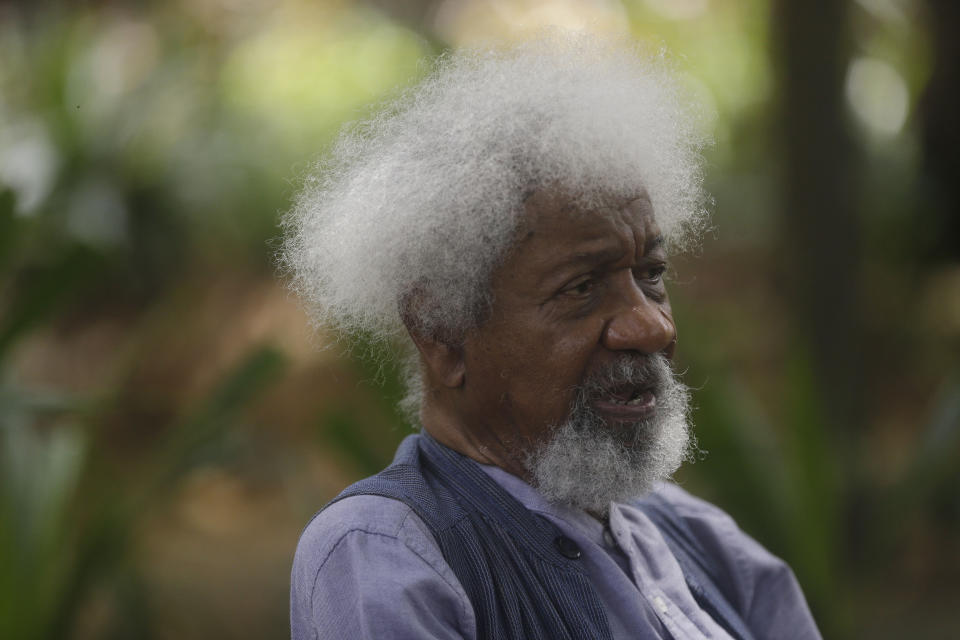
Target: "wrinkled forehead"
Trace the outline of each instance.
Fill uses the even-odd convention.
[[[660,235],[650,197],[644,187],[640,187],[628,195],[595,194],[588,197],[577,194],[571,194],[560,189],[543,189],[531,192],[524,201],[523,214],[518,226],[516,239],[519,243],[533,234],[562,235],[581,235],[585,237],[609,232],[612,228],[625,226],[642,231],[644,235]]]
[[[600,265],[624,259],[629,256],[640,257],[651,251],[664,252],[663,237],[656,223],[653,208],[644,191],[630,198],[617,198],[584,206],[583,201],[552,191],[542,191],[530,195],[525,202],[523,218],[519,223],[513,243],[493,274],[492,283],[502,283],[506,280],[517,282],[531,280],[557,269],[558,265],[570,263]]]

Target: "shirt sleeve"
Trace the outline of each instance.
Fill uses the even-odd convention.
[[[403,503],[376,496],[355,496],[336,503],[319,514],[302,533],[295,557],[291,582],[291,628],[293,640],[323,640],[327,638],[461,640],[475,638],[475,622],[472,607],[462,587],[444,560],[433,536],[418,517]]]
[[[658,489],[659,493],[673,504],[678,513],[686,522],[707,551],[724,569],[729,581],[725,590],[735,596],[736,602],[732,602],[756,637],[790,640],[821,640],[821,636],[799,584],[789,566],[740,529],[729,515],[717,507],[693,496],[673,484],[665,484]]]

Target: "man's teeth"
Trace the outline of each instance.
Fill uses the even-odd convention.
[[[637,405],[642,403],[646,401],[648,392],[641,392],[634,398],[630,400],[623,400],[615,398],[611,398],[611,401],[616,404],[625,405]]]

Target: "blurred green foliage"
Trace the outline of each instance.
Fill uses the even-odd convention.
[[[61,235],[60,230],[39,219],[21,219],[14,215],[15,200],[5,191],[0,218],[4,233],[4,251],[0,256],[8,265],[0,284],[5,293],[3,322],[0,338],[0,479],[0,638],[70,638],[80,608],[97,589],[109,585],[122,609],[103,633],[104,637],[150,637],[131,553],[132,537],[146,510],[158,508],[190,469],[222,454],[226,431],[239,409],[275,378],[284,361],[274,349],[255,346],[220,382],[181,419],[170,425],[162,440],[131,470],[119,464],[105,451],[110,442],[103,421],[116,402],[109,397],[83,396],[52,390],[25,387],[18,383],[10,352],[19,339],[51,323],[54,315],[81,304],[82,296],[97,295],[106,272],[115,267],[107,257]],[[33,242],[45,248],[44,252],[27,252]]]
[[[290,339],[288,325],[258,333],[257,292],[275,276],[271,255],[277,220],[302,174],[339,128],[426,71],[422,62],[454,38],[426,20],[397,19],[359,2],[203,2],[0,5],[0,638],[177,637],[164,623],[171,611],[157,611],[141,542],[154,515],[172,509],[192,472],[213,465],[255,478],[269,458],[291,476],[312,454],[338,487],[384,466],[406,431],[395,405],[403,393],[397,368],[378,359],[361,336],[309,356],[310,344]],[[777,169],[784,160],[772,131],[776,81],[770,55],[768,1],[703,3],[703,13],[682,18],[663,9],[670,3],[623,1],[621,16],[632,34],[668,44],[717,137],[708,172],[719,231],[707,238],[698,261],[681,262],[671,289],[682,338],[679,357],[696,392],[696,423],[705,458],[681,473],[684,482],[730,511],[745,529],[792,563],[829,637],[946,637],[953,613],[943,602],[960,595],[960,384],[958,330],[942,302],[957,294],[953,270],[921,261],[926,207],[913,111],[932,64],[916,2],[859,2],[851,6],[851,59],[870,59],[864,84],[848,83],[849,113],[860,160],[864,338],[872,347],[860,383],[869,402],[862,425],[837,424],[826,402],[808,341],[777,285]],[[337,489],[327,486],[287,505],[291,521],[301,523]],[[870,111],[870,105],[905,90],[908,113]],[[886,605],[917,589],[921,613],[900,613]],[[939,598],[921,590],[936,583]]]

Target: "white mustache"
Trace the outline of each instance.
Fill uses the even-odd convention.
[[[669,361],[666,357],[660,354],[643,355],[639,354],[623,354],[602,369],[591,373],[585,381],[577,388],[574,402],[575,406],[583,406],[591,400],[609,396],[618,389],[628,385],[639,389],[650,390],[658,396],[673,383],[673,371]]]

